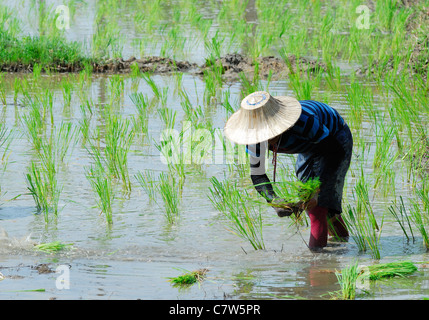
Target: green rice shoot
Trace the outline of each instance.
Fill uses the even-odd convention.
[[[34,246],[34,247],[36,250],[48,253],[54,253],[63,250],[72,246],[72,244],[66,244],[62,243],[59,241],[53,241],[55,242],[46,243],[42,243]]]
[[[205,276],[205,275],[208,271],[208,269],[204,268],[203,269],[199,269],[194,271],[189,271],[182,274],[176,277],[172,277],[168,278],[171,283],[175,286],[190,286],[198,282],[201,282]]]
[[[397,262],[393,262],[359,267],[357,261],[348,267],[343,269],[339,272],[335,273],[341,288],[340,293],[340,297],[345,300],[354,300],[356,296],[356,286],[357,282],[367,279],[374,281],[384,279],[389,279],[395,277],[404,277],[417,271],[417,267],[410,261],[401,261]]]
[[[400,262],[395,262],[380,264],[373,265],[365,267],[367,276],[371,280],[378,280],[386,278],[399,277],[404,277],[413,273],[417,271],[417,267],[413,263],[409,261],[404,261]]]
[[[360,274],[357,262],[348,267],[341,270],[341,272],[336,272],[336,276],[340,285],[341,289],[341,298],[345,300],[354,300],[356,296],[356,286],[357,280]]]
[[[276,195],[280,198],[286,200],[282,203],[270,203],[271,206],[286,208],[289,208],[289,204],[304,204],[314,197],[318,193],[320,189],[321,180],[317,177],[304,182],[299,180],[289,181],[285,181],[273,183],[273,189]]]

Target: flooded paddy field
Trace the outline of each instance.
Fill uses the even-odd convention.
[[[378,58],[392,53],[387,47],[409,24],[388,33],[377,33],[389,25],[381,19],[355,35],[343,12],[357,16],[354,3],[346,10],[314,4],[308,14],[317,17],[336,11],[343,19],[323,22],[331,30],[322,37],[312,28],[305,36],[289,25],[267,23],[278,17],[261,1],[211,3],[174,1],[123,4],[119,0],[66,4],[71,10],[70,28],[61,35],[68,41],[91,39],[92,50],[106,48],[113,50],[102,63],[91,61],[72,72],[46,70],[32,63],[27,71],[13,72],[4,67],[1,75],[0,180],[0,299],[339,299],[340,284],[337,273],[355,263],[364,266],[397,261],[412,261],[418,269],[411,275],[371,282],[359,287],[356,299],[423,299],[429,297],[429,259],[427,235],[429,224],[427,148],[428,109],[427,74],[410,73],[405,64],[396,61],[381,71],[381,61],[367,56],[374,42],[365,42],[354,56],[347,45],[370,32],[382,42]],[[322,252],[311,252],[307,246],[310,231],[307,223],[295,225],[291,218],[279,218],[271,207],[260,203],[251,183],[248,162],[243,148],[229,144],[222,132],[226,120],[250,90],[268,90],[272,96],[287,95],[326,102],[340,112],[350,126],[354,139],[354,152],[344,191],[344,216],[350,223],[351,237],[348,242],[330,242]],[[261,220],[259,237],[264,249],[255,250],[247,240],[232,232],[231,220],[212,202],[213,177],[249,192],[246,204]],[[201,282],[188,287],[173,286],[169,279],[185,272],[204,268],[208,270]],[[279,179],[293,179],[295,156],[279,155]],[[337,45],[336,53],[317,46],[306,48],[290,44],[304,36]],[[43,13],[37,0],[17,4],[29,12],[36,11],[47,20],[58,4],[53,2]],[[42,27],[34,28],[31,19],[16,15],[22,22],[20,33],[37,36]],[[62,250],[49,252],[37,251],[37,245],[56,242],[67,245]],[[116,28],[106,30],[97,43],[93,26],[107,21]],[[394,7],[396,27],[400,17],[413,14],[412,7]],[[372,221],[370,231],[352,222],[353,213],[360,213],[363,221]],[[305,5],[287,1],[282,7],[303,14]],[[229,17],[243,19],[244,24],[237,23],[233,38],[232,26],[223,24]],[[4,1],[1,6],[15,13],[17,3]],[[262,44],[257,51],[252,45],[252,33]],[[279,41],[273,41],[268,30],[275,30]],[[338,44],[330,34],[345,38]],[[301,20],[307,26],[311,18]],[[271,161],[267,172],[272,174]]]

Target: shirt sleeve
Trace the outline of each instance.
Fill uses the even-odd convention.
[[[249,158],[251,175],[264,175],[266,172],[265,166],[268,146],[268,143],[269,142],[265,141],[260,143],[246,146],[246,151],[249,155]]]

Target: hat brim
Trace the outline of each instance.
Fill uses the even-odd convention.
[[[256,110],[248,110],[241,108],[232,115],[228,120],[224,128],[224,133],[227,138],[237,144],[249,145],[259,143],[274,138],[292,127],[296,123],[300,116],[302,111],[302,107],[298,100],[292,97],[284,96],[271,97],[277,102],[268,108],[262,107]]]

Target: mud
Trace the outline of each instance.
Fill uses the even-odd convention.
[[[196,64],[185,61],[176,61],[172,59],[161,57],[151,56],[140,59],[136,59],[134,56],[127,60],[123,60],[122,58],[116,59],[111,59],[107,61],[103,64],[94,64],[93,66],[94,72],[103,73],[114,73],[121,72],[126,73],[131,71],[131,66],[136,63],[141,72],[166,73],[172,72],[174,71],[187,72],[197,68]]]
[[[50,268],[48,264],[39,264],[33,267],[32,268],[38,271],[39,275],[40,274],[55,273],[55,271]]]
[[[228,54],[215,61],[216,65],[221,65],[223,71],[222,78],[227,81],[235,81],[240,79],[240,73],[244,73],[248,78],[252,78],[255,73],[255,68],[258,68],[258,75],[259,79],[268,79],[270,76],[272,80],[278,80],[283,78],[290,73],[295,73],[299,71],[304,72],[312,72],[322,70],[326,72],[327,68],[326,64],[313,60],[302,57],[297,57],[294,55],[290,55],[284,60],[280,58],[272,56],[265,56],[256,58],[256,60],[237,53],[231,53],[233,54]],[[200,74],[211,67],[210,64],[203,64],[200,69]]]
[[[198,67],[196,64],[185,61],[178,61],[168,58],[150,56],[139,59],[132,57],[126,60],[120,58],[110,59],[102,62],[90,63],[94,73],[127,73],[131,72],[133,64],[137,64],[141,72],[166,73],[175,71],[186,72]],[[82,63],[78,63],[76,64],[68,64],[44,66],[43,71],[49,70],[61,73],[81,72],[86,66]],[[13,63],[0,66],[0,71],[5,72],[16,72],[29,73],[33,72],[33,65],[26,65],[18,63]]]
[[[222,66],[222,78],[226,81],[235,81],[240,79],[240,73],[244,73],[248,77],[253,77],[257,65],[258,69],[258,75],[260,79],[266,79],[271,76],[271,80],[278,80],[290,73],[313,71],[321,70],[326,71],[327,67],[324,63],[302,57],[297,57],[293,55],[288,56],[285,60],[272,56],[267,56],[259,57],[255,60],[238,53],[232,53],[220,58],[216,62]],[[187,61],[179,61],[168,58],[154,56],[150,56],[139,59],[132,57],[127,60],[121,58],[111,59],[103,62],[91,64],[94,73],[112,74],[119,73],[131,73],[133,64],[136,64],[141,72],[150,72],[155,74],[159,74],[175,72],[186,72],[202,76],[211,66],[207,64],[200,65]],[[72,65],[65,65],[47,66],[43,68],[43,72],[47,69],[61,73],[81,72],[84,68],[84,64],[74,64]],[[33,65],[14,64],[4,65],[0,66],[0,71],[14,73],[18,72],[27,73],[33,72]]]

